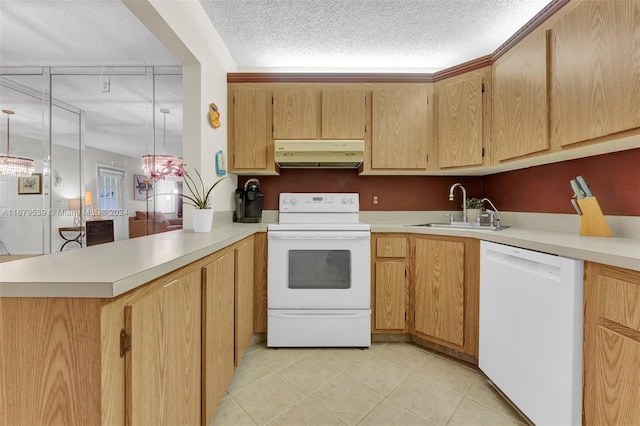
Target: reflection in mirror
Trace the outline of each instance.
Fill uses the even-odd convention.
[[[50,173],[55,182],[50,191],[51,213],[49,219],[51,224],[50,247],[50,252],[55,252],[64,246],[65,250],[78,248],[83,246],[85,213],[86,204],[83,181],[82,118],[82,112],[73,106],[57,102],[51,105],[51,120]]]
[[[181,218],[181,197],[172,196],[173,202],[153,195],[161,191],[168,192],[158,186],[149,193],[149,198],[136,196],[134,175],[142,176],[141,158],[148,152],[164,153],[177,156],[182,156],[182,82],[181,67],[98,67],[94,68],[42,68],[40,75],[10,75],[0,68],[0,107],[16,110],[11,122],[12,155],[26,156],[35,159],[35,172],[43,174],[43,193],[38,195],[17,195],[17,178],[0,178],[0,209],[40,209],[44,217],[0,215],[0,254],[39,254],[78,248],[91,244],[86,238],[84,227],[87,221],[113,221],[114,240],[130,238],[129,219],[139,212],[164,212],[167,220]],[[59,229],[74,227],[74,219],[80,219],[80,236]],[[173,181],[168,191],[181,193],[181,182]],[[82,209],[69,210],[69,200],[78,200]],[[0,137],[6,138],[4,126],[0,126]],[[51,89],[45,86],[51,71]],[[144,234],[155,232],[152,225]],[[170,110],[168,114],[161,114],[160,109]],[[52,102],[49,113],[49,94]]]
[[[0,261],[9,260],[25,256],[44,254],[44,237],[47,218],[45,208],[48,196],[48,189],[44,183],[48,172],[46,159],[48,154],[43,145],[43,101],[44,79],[42,74],[28,75],[0,75],[0,108],[14,111],[10,123],[11,155],[33,159],[35,176],[46,177],[42,181],[38,180],[41,185],[41,191],[19,191],[19,184],[23,178],[8,176],[0,176]],[[0,152],[6,153],[6,143],[8,130],[6,120],[0,120],[0,141],[2,141]]]

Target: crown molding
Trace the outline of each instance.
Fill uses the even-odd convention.
[[[439,81],[492,65],[495,61],[513,47],[520,41],[541,25],[572,0],[553,0],[491,54],[461,64],[433,73],[227,73],[227,83],[291,83],[295,82],[316,83],[430,83]]]

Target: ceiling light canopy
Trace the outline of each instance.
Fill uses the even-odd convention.
[[[12,156],[10,154],[10,116],[16,113],[9,109],[4,109],[1,111],[7,115],[7,151],[6,155],[0,155],[0,176],[29,177],[34,171],[34,161],[28,158]]]

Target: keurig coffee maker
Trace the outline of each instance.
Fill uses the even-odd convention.
[[[235,189],[235,203],[234,222],[247,223],[257,223],[261,222],[263,206],[263,201],[264,195],[259,189],[259,183],[258,179],[252,178],[245,183],[244,188]]]

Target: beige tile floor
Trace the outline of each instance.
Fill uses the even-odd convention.
[[[316,425],[520,425],[526,424],[487,382],[486,376],[471,366],[408,343],[375,343],[368,350],[352,349],[268,349],[263,342],[249,347],[229,386],[212,422],[213,426],[232,425],[281,425],[285,426]]]

